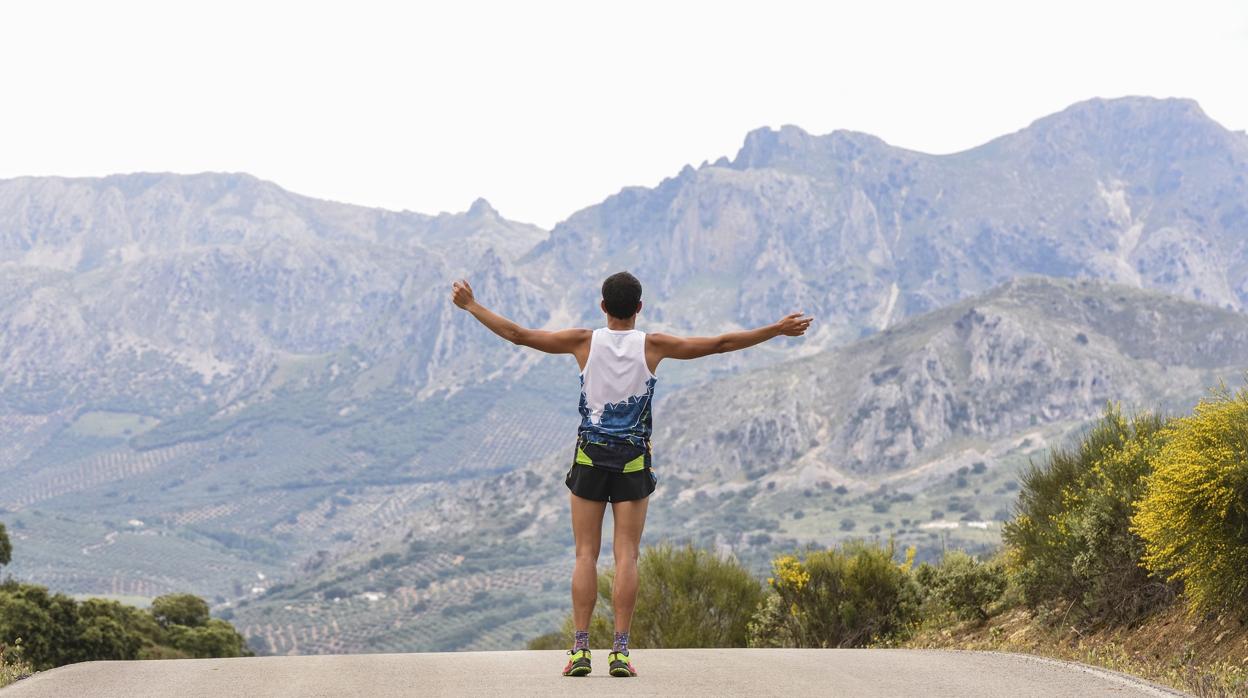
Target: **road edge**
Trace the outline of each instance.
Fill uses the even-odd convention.
[[[1139,677],[1130,674],[1071,660],[1058,659],[1034,654],[988,650],[942,650],[953,652],[972,652],[1018,658],[1027,661],[1069,668],[1099,677],[1118,684],[1151,692],[1159,698],[1194,698],[1192,694]]]

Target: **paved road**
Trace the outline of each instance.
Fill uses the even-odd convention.
[[[304,696],[387,698],[397,696],[484,695],[493,696],[598,694],[692,696],[817,696],[1006,698],[1114,696],[1120,698],[1182,695],[1132,678],[1075,664],[1002,653],[911,650],[800,650],[761,649],[689,650],[634,650],[639,677],[627,679],[610,677],[605,671],[605,651],[595,673],[583,678],[561,678],[563,652],[545,651],[349,655],[83,663],[40,673],[0,691],[0,698],[90,696],[94,698]]]

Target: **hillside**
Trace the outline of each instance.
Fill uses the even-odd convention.
[[[999,526],[1013,508],[1017,472],[1032,456],[1100,414],[1108,400],[1120,398],[1131,407],[1186,408],[1220,379],[1235,381],[1248,366],[1248,316],[1137,289],[1094,282],[1033,278],[1012,282],[973,299],[908,320],[876,336],[816,355],[679,390],[656,405],[656,468],[660,482],[647,526],[647,540],[687,540],[735,554],[762,573],[773,555],[808,544],[823,546],[851,537],[892,537],[902,546],[916,545],[921,560],[936,557],[945,545],[983,549],[999,542]],[[562,455],[492,480],[481,479],[432,493],[429,505],[412,514],[410,532],[325,562],[308,577],[239,607],[233,620],[271,652],[508,648],[556,625],[566,605],[566,579],[571,563]],[[856,438],[878,456],[840,464],[821,448],[852,450]],[[875,440],[881,432],[907,441],[894,452]]]
[[[922,629],[904,646],[931,649],[1012,652],[1096,665],[1171,686],[1183,687],[1199,696],[1240,696],[1248,685],[1245,680],[1244,658],[1248,652],[1248,628],[1230,614],[1195,621],[1182,609],[1176,607],[1161,611],[1140,624],[1129,627],[1113,626],[1080,630],[1068,625],[1064,627],[1024,608],[1007,609],[983,623],[966,622]]]
[[[536,227],[505,221],[482,200],[466,213],[434,217],[364,208],[304,198],[247,175],[205,174],[201,175],[129,175],[95,179],[27,178],[0,182],[0,259],[7,301],[0,314],[0,411],[36,414],[114,403],[133,411],[163,418],[208,404],[224,406],[264,390],[273,373],[303,359],[324,357],[353,347],[373,364],[389,358],[407,390],[423,387],[432,369],[466,372],[477,368],[469,360],[451,367],[456,327],[431,335],[418,328],[443,325],[443,280],[469,272],[481,279],[490,298],[519,300],[510,310],[528,322],[541,324],[540,304],[510,287],[503,260],[517,257],[546,235]]]
[[[851,486],[909,474],[934,454],[946,455],[948,471],[960,461],[951,454],[967,447],[1057,423],[1084,420],[1096,415],[1112,399],[1139,406],[1166,406],[1173,397],[1188,397],[1192,386],[1213,385],[1219,370],[1248,365],[1248,319],[1242,314],[1187,302],[1165,295],[1096,282],[1031,277],[1014,280],[983,295],[937,310],[861,341],[808,358],[722,380],[682,393],[665,403],[663,428],[657,437],[667,444],[665,461],[699,466],[679,473],[702,473],[701,465],[714,464],[708,480],[757,479],[765,485],[776,470],[790,471],[777,484],[795,488],[821,479]]]

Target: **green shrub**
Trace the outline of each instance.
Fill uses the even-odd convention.
[[[855,647],[900,636],[909,630],[918,617],[920,592],[906,565],[894,563],[894,546],[852,541],[837,549],[807,552],[804,560],[790,554],[773,560],[774,576],[767,581],[772,589],[750,625],[750,645],[758,647]]]
[[[723,558],[711,551],[687,545],[678,549],[665,544],[646,548],[639,562],[639,591],[630,634],[638,647],[671,648],[704,647],[745,647],[747,639],[747,624],[763,597],[762,585],[734,558]],[[603,590],[607,586],[600,583],[600,596]],[[609,580],[613,573],[605,575]]]
[[[722,558],[711,551],[689,545],[678,547],[664,544],[643,549],[638,563],[639,583],[636,604],[630,630],[630,646],[639,648],[746,647],[748,622],[764,596],[761,586],[745,567],[733,558]],[[614,630],[610,592],[615,570],[609,570],[599,575],[597,604],[590,628],[591,638],[612,638]],[[530,641],[530,648],[570,647],[574,628],[570,614],[565,620],[560,634],[549,634]]]
[[[1156,459],[1155,470],[1147,479],[1147,492],[1138,504],[1134,528],[1145,540],[1144,561],[1148,568],[1183,584],[1189,607],[1194,611],[1214,611],[1228,608],[1248,609],[1248,407],[1248,388],[1232,395],[1224,389],[1198,405],[1192,415],[1175,420],[1167,432],[1168,437]]]
[[[1174,586],[1140,566],[1145,543],[1130,527],[1134,504],[1142,495],[1154,458],[1165,439],[1165,420],[1151,413],[1125,418],[1117,406],[1110,405],[1100,420],[1072,448],[1053,449],[1045,463],[1034,465],[1023,475],[1016,517],[1005,524],[1002,535],[1009,548],[1008,557],[1026,603],[1033,608],[1045,605],[1063,605],[1085,620],[1126,622],[1137,619],[1174,597]]]
[[[986,620],[988,616],[987,607],[1001,597],[1007,585],[1004,567],[998,558],[983,563],[960,549],[948,552],[938,566],[923,563],[915,572],[915,579],[926,593],[929,603],[964,620]]]

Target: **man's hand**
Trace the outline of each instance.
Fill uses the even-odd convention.
[[[461,309],[467,309],[475,300],[473,291],[467,280],[462,279],[453,282],[452,289],[452,302]]]
[[[781,334],[788,336],[799,336],[803,335],[813,321],[813,317],[804,317],[802,312],[788,314],[777,323]]]

